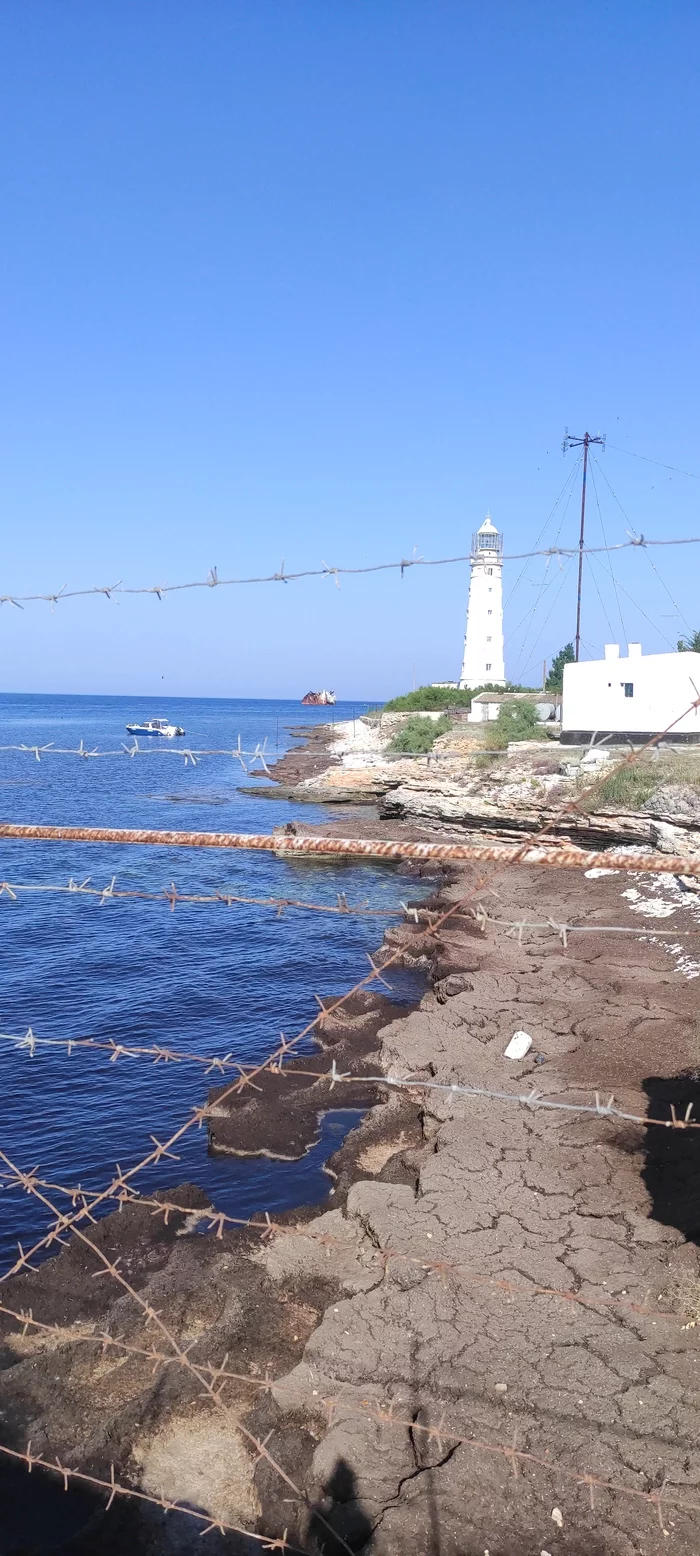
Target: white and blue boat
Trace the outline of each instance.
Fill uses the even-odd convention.
[[[166,738],[171,738],[184,735],[186,731],[181,727],[170,723],[165,718],[152,718],[141,724],[127,724],[126,728],[128,733],[135,735],[154,736]]]

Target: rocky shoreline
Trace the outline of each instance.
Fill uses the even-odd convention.
[[[316,1054],[289,1061],[289,1080],[270,1075],[208,1120],[214,1149],[296,1156],[306,1150],[331,1095],[330,1067],[351,1078],[334,1086],[330,1105],[370,1109],[331,1162],[330,1208],[301,1210],[254,1229],[216,1223],[200,1189],[182,1184],[166,1195],[181,1210],[158,1215],[152,1205],[128,1204],[88,1231],[193,1363],[224,1390],[215,1401],[186,1365],[153,1359],[167,1349],[156,1322],[110,1279],[95,1280],[95,1255],[75,1238],[49,1262],[4,1284],[4,1308],[33,1315],[34,1328],[1,1313],[3,1442],[59,1461],[167,1498],[311,1553],[431,1551],[442,1556],[630,1556],[672,1547],[691,1556],[700,1533],[698,1353],[694,1325],[700,1278],[695,1238],[700,1237],[700,1135],[510,1104],[497,1096],[462,1097],[449,1089],[456,1081],[499,1094],[531,1092],[574,1103],[612,1094],[627,1112],[664,1119],[700,1097],[693,942],[681,936],[700,929],[695,900],[672,879],[583,876],[520,867],[495,874],[485,887],[469,867],[415,885],[413,916],[386,933],[383,954],[424,972],[428,989],[417,1007],[402,1011],[383,994],[365,993],[322,1022]],[[69,1493],[42,1476],[44,1528],[67,1530],[51,1547],[72,1555],[198,1551],[202,1524],[155,1506]],[[42,1552],[49,1540],[31,1524],[39,1474],[6,1472],[25,1543],[6,1548]],[[358,811],[328,823],[343,834],[435,836],[410,822]],[[299,785],[304,756],[321,765],[321,743],[283,759],[273,775]],[[258,1550],[259,1541],[212,1529],[207,1545],[222,1554]],[[525,1061],[509,1062],[502,1051],[519,1028],[534,1039]],[[400,1091],[367,1080],[369,1074],[410,1076],[416,1084]],[[466,906],[437,931],[435,916],[464,898]],[[663,941],[655,931],[672,927],[680,938]],[[584,926],[562,938],[560,923]]]

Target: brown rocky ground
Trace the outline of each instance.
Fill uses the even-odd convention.
[[[634,1556],[670,1549],[689,1556],[700,1544],[700,1386],[696,1329],[683,1326],[699,1315],[700,1135],[415,1088],[384,1096],[334,1160],[333,1209],[291,1217],[278,1233],[202,1235],[199,1190],[179,1190],[188,1213],[164,1223],[146,1208],[130,1207],[90,1230],[197,1362],[236,1372],[216,1408],[186,1370],[91,1347],[77,1333],[102,1331],[148,1350],[155,1336],[133,1303],[107,1279],[93,1280],[93,1256],[74,1242],[35,1274],[23,1274],[2,1289],[5,1304],[74,1330],[69,1337],[18,1336],[8,1319],[2,1356],[3,1439],[107,1476],[112,1461],[121,1477],[271,1536],[284,1534],[302,1551],[430,1552],[437,1556]],[[629,1111],[662,1118],[700,1094],[696,984],[686,963],[640,935],[646,926],[624,889],[646,893],[645,879],[518,869],[502,871],[475,896],[496,919],[587,923],[593,933],[523,932],[523,940],[464,916],[432,934],[429,909],[386,938],[408,964],[424,966],[433,986],[408,1017],[361,1001],[326,1031],[314,1068],[326,1069],[336,1043],[346,1069],[376,1064],[381,1073],[580,1101],[611,1094]],[[183,1516],[116,1505],[107,1516],[100,1499],[75,1511],[76,1530],[52,1547],[70,1553],[199,1551],[200,1530]],[[260,1108],[245,1148],[276,1149],[284,1115]],[[235,1417],[244,1419],[303,1493],[301,1500],[239,1432]],[[524,1029],[535,1039],[527,1060],[513,1064],[502,1053],[515,1029]],[[475,877],[465,870],[440,889],[442,902],[473,891]],[[261,1548],[243,1537],[211,1533],[209,1547],[232,1552]],[[695,923],[671,897],[662,903],[665,927]],[[319,1105],[293,1110],[296,1149]],[[394,832],[397,825],[364,818],[366,830]],[[18,1508],[27,1482],[14,1477],[10,1486]],[[638,935],[610,935],[605,924],[628,925]],[[626,1490],[580,1482],[587,1476]],[[660,1506],[644,1495],[664,1490]],[[267,1371],[273,1391],[258,1388]]]

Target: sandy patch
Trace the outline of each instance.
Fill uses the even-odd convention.
[[[156,1435],[142,1438],[134,1444],[133,1454],[140,1471],[140,1482],[143,1489],[157,1496],[188,1503],[226,1522],[252,1524],[260,1511],[253,1483],[254,1462],[233,1422],[223,1414],[215,1416],[206,1411],[192,1418],[173,1417]]]

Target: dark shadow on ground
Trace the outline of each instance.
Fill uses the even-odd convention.
[[[354,1552],[368,1552],[373,1531],[372,1526],[357,1497],[356,1477],[347,1462],[341,1458],[337,1462],[332,1474],[324,1488],[323,1494],[313,1510],[309,1526],[309,1550],[316,1556],[347,1556],[347,1547]]]
[[[663,1122],[659,1125],[647,1124],[644,1147],[645,1161],[642,1176],[652,1200],[651,1218],[663,1224],[676,1227],[688,1241],[700,1243],[700,1128],[684,1130],[664,1127]],[[652,1119],[672,1120],[674,1109],[677,1119],[684,1119],[688,1107],[692,1104],[692,1119],[700,1125],[700,1071],[693,1070],[672,1078],[650,1077],[644,1081],[644,1089],[648,1097],[647,1116]]]

